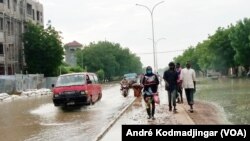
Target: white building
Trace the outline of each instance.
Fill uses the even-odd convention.
[[[28,21],[32,21],[33,23],[37,23],[41,25],[44,25],[43,17],[43,5],[36,0],[0,0],[0,75],[8,75],[16,73],[20,73],[21,71],[25,66],[24,52],[24,48],[22,43],[21,36],[25,29],[25,23]]]
[[[73,67],[77,66],[77,64],[76,51],[79,49],[83,49],[83,45],[76,41],[71,41],[73,42],[68,43],[64,46],[65,50],[65,62],[71,66]]]

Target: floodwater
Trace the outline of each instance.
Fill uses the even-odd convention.
[[[47,96],[41,96],[15,100],[16,101],[6,102],[0,103],[0,139],[3,139],[7,141],[49,141],[47,140],[56,141],[60,141],[64,140],[71,141],[92,141],[113,119],[121,110],[131,102],[134,98],[131,90],[128,97],[124,98],[120,93],[120,86],[115,84],[103,89],[103,95],[102,99],[93,105],[76,108],[64,109],[54,106],[52,102],[51,95]]]
[[[224,111],[228,120],[233,124],[250,124],[250,111],[249,113],[250,107],[250,79],[239,79],[227,78],[224,78],[216,80],[208,79],[202,79],[201,84],[197,84],[197,88],[198,88],[196,95],[195,93],[195,98],[202,100],[208,101],[215,104],[220,106]]]

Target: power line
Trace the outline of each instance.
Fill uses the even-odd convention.
[[[156,52],[156,54],[161,54],[175,52],[181,52],[186,50],[169,50],[171,51],[166,51]],[[154,54],[151,52],[143,52],[145,53],[142,52],[140,53],[134,53],[137,54]]]

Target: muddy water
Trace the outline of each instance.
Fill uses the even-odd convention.
[[[93,105],[83,107],[75,108],[62,109],[54,106],[51,100],[51,96],[44,96],[29,98],[20,99],[10,102],[0,103],[0,139],[11,141],[44,141],[50,140],[57,141],[62,140],[73,141],[77,140],[82,141],[92,141],[114,117],[118,112],[134,99],[134,98],[131,92],[128,98],[123,98],[119,92],[119,85],[115,85],[108,88],[104,89],[102,99]]]
[[[223,78],[225,79],[214,80],[208,79],[204,79],[204,80],[200,82],[202,83],[197,85],[198,89],[196,95],[195,95],[197,99],[205,100],[216,104],[222,107],[229,121],[234,124],[250,124],[250,111],[249,113],[250,107],[250,79],[237,79]]]

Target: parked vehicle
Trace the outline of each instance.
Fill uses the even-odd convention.
[[[102,89],[101,84],[98,83],[98,78],[96,74],[94,73],[84,72],[82,73],[75,73],[60,75],[55,85],[52,84],[53,90],[53,100],[54,106],[60,106],[79,105],[89,105],[93,104],[102,98]]]
[[[137,73],[126,73],[128,74],[124,74],[124,76],[129,82],[129,87],[132,88],[132,84],[136,83],[138,79]]]
[[[218,72],[210,72],[208,73],[207,74],[207,78],[210,78],[214,80],[218,80],[220,78],[221,74]]]

